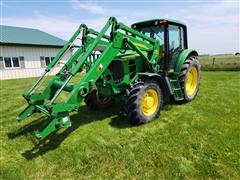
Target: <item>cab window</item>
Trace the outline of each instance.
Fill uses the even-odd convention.
[[[184,48],[184,34],[183,27],[175,25],[171,25],[171,23],[168,27],[169,39],[169,68],[172,69],[174,68],[180,53]]]
[[[180,26],[173,25],[169,25],[169,47],[170,53],[173,52],[183,49],[184,49],[183,32],[183,28]]]
[[[164,43],[164,26],[150,26],[148,27],[144,27],[139,30],[142,34],[146,34],[145,35],[160,41],[160,45],[163,45]]]

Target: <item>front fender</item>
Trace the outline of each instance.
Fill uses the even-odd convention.
[[[192,56],[198,56],[198,54],[196,50],[191,49],[187,49],[183,51],[182,51],[179,56],[178,59],[178,60],[175,66],[175,71],[176,73],[180,73],[182,66],[185,61],[187,57]]]
[[[170,99],[172,88],[171,90],[170,84],[169,84],[164,76],[160,74],[156,73],[151,73],[145,72],[147,73],[138,73],[138,76],[140,79],[153,81],[153,80],[157,82],[160,86],[162,88],[163,94],[164,102],[168,102]]]
[[[156,73],[152,73],[146,72],[144,73],[138,73],[138,77],[142,79],[149,79],[152,80],[150,79],[154,80],[152,79],[159,81],[164,82],[164,77],[160,74]]]

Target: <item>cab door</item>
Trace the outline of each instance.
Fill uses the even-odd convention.
[[[182,26],[173,24],[169,24],[168,27],[168,67],[168,71],[172,71],[173,70],[178,59],[179,55],[183,50],[187,48],[186,39],[186,28]]]

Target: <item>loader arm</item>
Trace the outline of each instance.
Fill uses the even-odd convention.
[[[112,61],[121,51],[132,50],[139,54],[146,62],[147,60],[153,71],[157,71],[157,63],[159,56],[159,51],[160,47],[159,42],[127,26],[122,23],[118,23],[114,17],[111,17],[101,31],[99,32],[89,28],[85,24],[81,25],[70,39],[46,68],[43,74],[33,85],[28,91],[23,94],[29,105],[17,118],[20,121],[36,112],[40,112],[48,116],[49,120],[42,129],[37,132],[36,136],[41,139],[44,138],[56,130],[62,127],[67,127],[71,126],[71,123],[69,115],[70,112],[78,110],[82,101],[99,78],[109,66]],[[51,78],[43,91],[39,92],[36,91],[37,87],[39,86],[48,72],[50,72],[63,56],[74,44],[75,40],[79,38],[80,34],[82,40],[81,44],[57,74]],[[81,80],[76,83],[70,83],[71,80],[84,67],[86,72]],[[67,91],[69,93],[66,100],[61,102],[56,102],[56,100],[63,91]],[[104,47],[100,55],[96,56],[93,54],[98,46]],[[111,31],[110,36],[106,34],[109,29]]]

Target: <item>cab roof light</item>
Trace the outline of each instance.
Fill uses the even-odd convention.
[[[167,23],[167,20],[160,20],[159,22],[160,24],[164,24]]]

